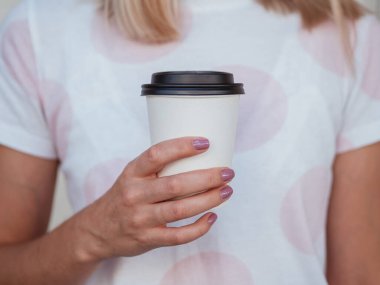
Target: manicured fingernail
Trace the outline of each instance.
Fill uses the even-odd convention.
[[[235,174],[233,170],[231,169],[223,169],[221,172],[221,176],[223,180],[224,181],[228,181],[232,180],[235,176]]]
[[[210,145],[209,140],[207,139],[200,138],[198,139],[193,140],[193,145],[196,150],[201,150],[208,149]]]
[[[233,193],[233,189],[229,186],[227,186],[223,188],[220,191],[220,195],[222,199],[228,199]]]
[[[217,219],[218,218],[216,214],[214,214],[214,213],[210,215],[208,219],[208,223],[211,224],[215,223],[215,222]]]

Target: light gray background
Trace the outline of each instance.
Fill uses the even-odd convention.
[[[65,189],[65,181],[60,174],[57,183],[57,187],[56,194],[54,199],[54,203],[52,216],[50,224],[50,228],[53,228],[69,217],[72,213],[72,211],[68,201]],[[0,0],[0,22],[12,6],[16,4],[19,0]],[[374,11],[380,16],[380,0],[358,0],[367,6]]]

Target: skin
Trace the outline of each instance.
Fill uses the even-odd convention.
[[[327,274],[330,285],[338,285],[342,284],[349,285],[375,285],[380,284],[380,143],[340,155],[336,159],[334,166],[334,182],[329,211],[327,230],[328,247],[327,252]]]
[[[179,159],[203,153],[207,149],[197,150],[193,145],[194,138],[180,138],[155,145],[128,164],[111,189],[103,196],[47,235],[46,230],[50,213],[55,179],[58,163],[26,155],[5,147],[0,148],[0,284],[51,285],[81,284],[103,259],[119,256],[136,256],[159,247],[180,245],[193,241],[207,233],[215,220],[216,215],[208,212],[192,224],[176,228],[169,228],[165,224],[204,213],[227,200],[220,195],[228,182],[223,179],[222,172],[226,168],[216,168],[194,171],[167,177],[157,178],[156,173],[167,164]],[[195,193],[201,193],[190,197],[173,201],[172,199]]]
[[[50,212],[57,162],[29,156],[4,147],[0,147],[0,262],[0,284],[23,284],[27,285],[62,284],[81,284],[101,260],[115,256],[135,256],[161,246],[174,246],[192,241],[207,233],[211,226],[208,220],[212,214],[206,213],[196,223],[177,229],[166,228],[165,223],[204,212],[224,202],[220,195],[220,190],[227,183],[222,180],[218,168],[176,175],[174,179],[166,178],[157,179],[155,173],[169,162],[184,157],[198,154],[204,152],[192,148],[192,138],[182,138],[159,144],[145,152],[133,161],[129,163],[114,185],[105,195],[50,233],[45,233]],[[334,184],[331,198],[328,221],[328,242],[327,275],[330,285],[365,285],[380,284],[380,211],[378,205],[380,195],[379,182],[380,164],[380,144],[377,144],[337,156],[334,166]],[[172,198],[201,191],[208,191],[186,199],[175,201],[167,201]]]

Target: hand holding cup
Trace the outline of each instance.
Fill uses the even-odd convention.
[[[94,261],[119,256],[135,256],[158,247],[179,245],[190,242],[206,234],[217,218],[216,214],[208,212],[191,224],[179,227],[168,227],[167,224],[201,214],[223,203],[231,196],[233,191],[227,184],[234,176],[233,170],[225,167],[219,167],[200,170],[196,170],[164,177],[157,177],[157,173],[169,164],[180,159],[200,155],[208,150],[209,144],[208,139],[196,137],[185,137],[165,141],[154,145],[128,164],[111,189],[84,211],[88,220],[83,226],[89,238],[82,251],[83,259]],[[173,201],[172,199],[190,195],[190,197]]]

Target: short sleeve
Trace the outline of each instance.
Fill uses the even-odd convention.
[[[28,154],[50,159],[53,159],[57,157],[55,149],[48,128],[44,114],[42,100],[38,90],[38,68],[33,46],[32,35],[29,23],[27,2],[25,0],[11,13],[2,26],[0,30],[0,144]]]
[[[358,25],[358,30],[357,34],[358,40],[356,60],[356,75],[353,81],[351,90],[346,100],[343,112],[343,122],[341,131],[338,137],[337,152],[340,153],[369,145],[380,141],[380,23],[374,16],[366,16]]]

